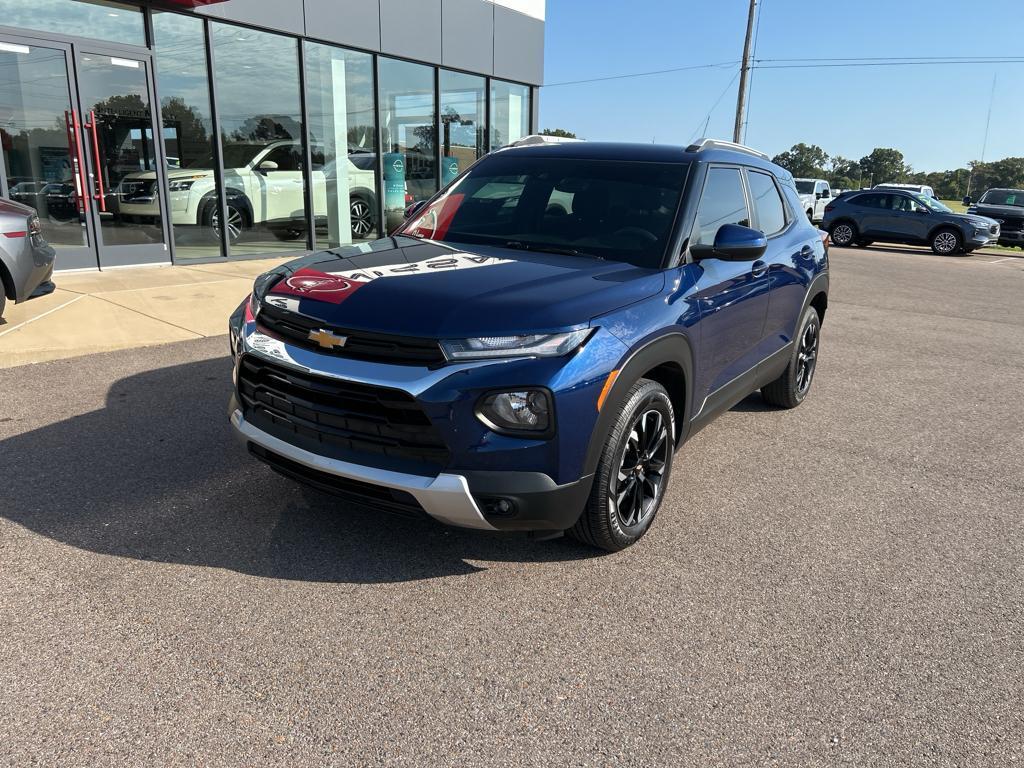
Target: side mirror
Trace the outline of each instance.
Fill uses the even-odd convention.
[[[822,199],[824,197],[824,193],[820,192],[816,193],[815,194],[815,199],[818,200]]]
[[[963,205],[968,206],[972,204],[972,198],[968,195],[963,197],[962,201]]]
[[[755,261],[763,255],[767,248],[767,239],[760,231],[737,224],[726,224],[721,226],[716,234],[713,246],[709,248],[705,246],[698,249],[694,255],[699,258],[716,258],[728,261]]]
[[[279,166],[278,163],[272,160],[264,160],[259,164],[258,169],[259,171],[264,173],[270,171],[278,170]]]
[[[423,200],[421,201],[414,202],[405,208],[404,213],[404,219],[408,220],[415,216],[425,205],[427,201]]]
[[[928,214],[929,210],[928,209],[923,207],[918,207],[920,208],[915,209],[918,214]]]

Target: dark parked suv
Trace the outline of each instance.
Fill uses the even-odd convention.
[[[418,209],[393,237],[302,257],[257,278],[252,294],[232,315],[229,325],[236,382],[228,416],[250,452],[282,474],[327,491],[386,509],[476,529],[570,534],[597,547],[618,551],[647,532],[664,498],[677,447],[716,417],[759,388],[768,403],[792,409],[808,395],[814,374],[829,285],[826,243],[803,212],[791,175],[757,151],[708,140],[686,147],[574,142],[551,143],[533,137],[485,156]]]
[[[1016,246],[1024,249],[1024,190],[995,188],[985,192],[980,199],[973,203],[969,197],[963,201],[969,206],[967,213],[984,216],[996,220],[1000,225],[999,245]]]
[[[877,189],[841,195],[826,206],[822,227],[829,232],[832,242],[838,246],[866,246],[876,241],[930,246],[935,253],[942,255],[970,252],[986,245],[996,243],[1000,233],[999,223],[983,216],[955,213],[935,198],[915,192],[893,189],[881,191]]]

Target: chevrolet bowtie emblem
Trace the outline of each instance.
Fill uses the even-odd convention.
[[[308,332],[308,340],[315,342],[321,347],[327,349],[333,349],[344,346],[347,340],[346,336],[337,335],[327,330],[321,329]]]

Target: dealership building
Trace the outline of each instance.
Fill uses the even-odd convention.
[[[58,251],[58,269],[90,269],[288,255],[373,239],[393,229],[407,204],[430,196],[479,156],[534,132],[543,66],[544,0],[167,0],[131,3],[102,0],[0,0],[0,194],[37,208],[46,238]]]

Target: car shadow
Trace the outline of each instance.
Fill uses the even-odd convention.
[[[432,521],[398,518],[368,507],[353,505],[283,478],[249,456],[234,436],[225,411],[231,384],[229,360],[216,359],[149,371],[119,380],[109,388],[104,408],[0,441],[4,466],[3,517],[62,543],[101,554],[168,563],[224,568],[261,577],[321,582],[386,583],[468,574],[486,569],[467,560],[532,562],[573,560],[593,557],[598,553],[568,540],[536,541],[521,535],[490,534],[449,528]]]
[[[778,411],[779,409],[768,404],[763,398],[759,391],[751,394],[729,409],[734,412],[747,413],[757,413]]]

